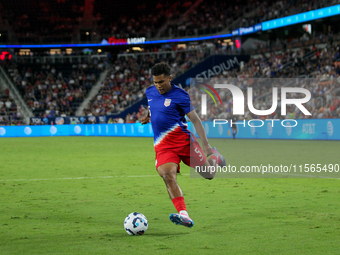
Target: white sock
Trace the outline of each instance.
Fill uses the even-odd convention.
[[[184,210],[182,210],[178,213],[181,214],[183,214],[189,217],[188,212]]]

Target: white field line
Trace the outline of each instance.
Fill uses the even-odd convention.
[[[0,182],[9,182],[28,181],[44,181],[65,180],[79,180],[94,179],[98,179],[119,178],[136,178],[155,177],[159,177],[159,175],[133,175],[129,176],[107,176],[87,177],[75,177],[55,178],[51,178],[31,179],[14,179],[0,180]],[[315,178],[334,179],[340,179],[340,178],[335,178],[324,176],[319,176],[305,175],[286,173],[270,173],[272,174],[287,175],[294,176],[298,176],[308,178]],[[216,176],[217,179],[223,179],[223,177]],[[188,176],[191,174],[180,174],[184,176]],[[258,176],[260,177],[251,177],[257,179],[257,178],[261,178],[263,177]],[[247,178],[245,177],[237,177],[240,178]],[[230,177],[228,178],[232,178],[234,177]]]
[[[94,179],[98,179],[117,178],[135,178],[154,177],[159,177],[159,175],[135,175],[131,176],[107,176],[89,177],[74,177],[56,178],[51,178],[33,179],[14,179],[0,180],[0,182],[8,182],[25,181],[45,181],[64,180],[75,180]],[[189,174],[181,174],[184,175],[191,175]]]

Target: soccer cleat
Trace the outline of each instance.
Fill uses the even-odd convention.
[[[219,162],[217,162],[219,166],[224,167],[222,166],[226,166],[226,162],[225,158],[221,155],[215,147],[211,148],[213,149],[213,153],[217,155],[219,160]]]
[[[190,217],[184,214],[175,213],[171,213],[169,217],[172,222],[177,225],[182,225],[189,228],[193,227],[194,224],[193,220],[190,219]]]

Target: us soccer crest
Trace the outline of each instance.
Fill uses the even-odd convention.
[[[171,101],[171,99],[165,99],[164,104],[165,107],[168,107],[170,105]]]

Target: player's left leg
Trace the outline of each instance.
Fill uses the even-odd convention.
[[[204,178],[209,180],[213,179],[219,166],[222,167],[226,165],[226,162],[224,158],[218,151],[216,148],[213,148],[213,154],[209,156],[208,160],[207,157],[206,157],[200,145],[197,141],[191,143],[190,148],[190,155],[187,157],[181,157],[182,161],[189,166],[194,168],[196,172],[197,172]]]
[[[178,213],[170,214],[170,220],[174,223],[178,225],[182,225],[191,228],[194,224],[194,223],[189,216],[186,207],[184,200],[183,194],[177,182],[178,163],[169,162],[156,167],[159,174],[163,179],[166,185],[168,193]]]

